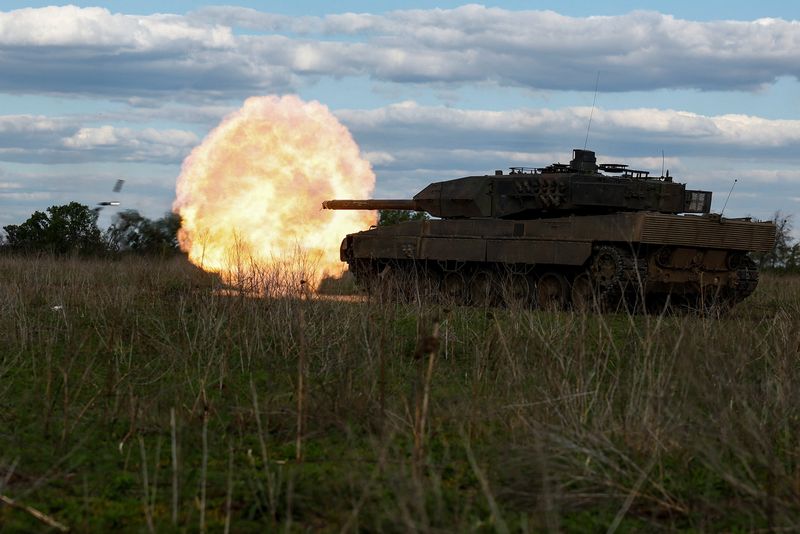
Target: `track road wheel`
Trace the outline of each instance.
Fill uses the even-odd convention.
[[[624,259],[619,249],[609,246],[601,246],[595,251],[591,267],[591,273],[595,283],[599,289],[619,289],[624,279]]]
[[[417,271],[413,280],[412,295],[413,299],[423,302],[429,301],[437,295],[439,290],[440,280],[438,274],[426,268]]]
[[[440,287],[442,297],[446,304],[463,304],[466,292],[466,285],[464,277],[462,273],[457,271],[449,271],[444,274]]]
[[[502,291],[501,298],[505,306],[509,308],[523,308],[530,307],[532,294],[531,285],[528,278],[525,274],[517,273],[511,273],[503,279],[501,286]]]
[[[475,273],[472,278],[469,285],[469,296],[471,305],[479,307],[491,307],[497,305],[497,281],[495,276],[491,272],[484,270],[480,270]]]
[[[537,282],[536,289],[537,303],[539,308],[549,310],[556,310],[563,309],[566,303],[567,293],[567,283],[565,277],[559,273],[553,272],[546,272],[540,276]]]
[[[377,274],[374,280],[374,287],[373,296],[381,303],[396,302],[401,293],[400,288],[400,281],[397,270],[393,266],[385,265]]]
[[[572,309],[578,312],[585,313],[595,308],[598,304],[596,297],[595,290],[592,284],[591,278],[588,273],[580,273],[573,279],[570,292]]]

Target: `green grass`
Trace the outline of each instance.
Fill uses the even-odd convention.
[[[76,531],[222,531],[228,521],[231,532],[314,531],[583,532],[676,530],[732,532],[800,528],[800,278],[765,276],[757,292],[726,317],[605,315],[389,305],[334,298],[257,298],[220,289],[216,279],[175,260],[90,261],[0,257],[0,494],[44,513]],[[0,524],[5,532],[41,530],[46,526],[25,510],[0,504]],[[430,352],[417,350],[438,323],[438,345],[429,376]]]

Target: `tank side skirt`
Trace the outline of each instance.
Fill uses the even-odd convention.
[[[642,261],[650,264],[651,280],[668,283],[698,281],[702,275],[720,277],[730,270],[725,260],[736,251],[665,245],[661,246],[628,242],[600,241],[594,243],[587,241],[568,241],[552,239],[486,238],[477,237],[445,238],[422,236],[397,236],[390,240],[374,236],[359,236],[353,243],[351,252],[354,258],[369,258],[391,260],[442,261],[509,264],[583,266],[592,254],[592,249],[604,244],[630,249],[641,248]],[[665,252],[669,254],[668,264],[663,261]],[[654,258],[660,253],[661,264]],[[713,278],[709,278],[709,283],[714,283]]]
[[[475,239],[509,239],[522,242],[530,240],[544,241],[644,243],[656,245],[666,245],[713,249],[759,252],[771,250],[774,244],[774,224],[725,219],[721,221],[707,217],[664,214],[646,212],[517,221],[493,219],[449,219],[407,222],[389,227],[380,227],[353,235],[359,240],[380,237],[383,241],[417,237],[452,240]]]

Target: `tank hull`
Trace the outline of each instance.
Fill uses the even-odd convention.
[[[773,224],[709,216],[677,215],[652,212],[626,212],[603,215],[585,215],[527,220],[505,220],[489,218],[451,219],[413,221],[347,235],[341,246],[341,259],[348,263],[358,282],[373,291],[408,297],[432,294],[466,304],[502,304],[512,300],[529,305],[584,308],[590,306],[613,308],[623,304],[657,309],[670,302],[689,307],[730,306],[746,298],[757,287],[757,269],[747,253],[771,251],[776,230]]]

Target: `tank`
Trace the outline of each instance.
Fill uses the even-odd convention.
[[[517,304],[550,308],[616,309],[622,306],[656,311],[671,305],[700,309],[726,309],[748,297],[758,285],[758,271],[750,253],[769,252],[774,246],[776,225],[747,218],[726,218],[710,212],[712,192],[688,189],[668,174],[654,178],[649,172],[614,163],[598,164],[593,151],[576,149],[569,164],[556,163],[542,168],[511,167],[509,171],[431,183],[411,199],[387,200],[329,200],[323,203],[323,209],[392,210],[424,211],[433,218],[375,227],[345,236],[339,253],[360,285],[377,295],[410,298],[433,296],[460,304],[483,305]]]

